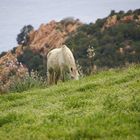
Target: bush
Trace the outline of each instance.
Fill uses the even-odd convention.
[[[27,48],[28,49],[25,49],[23,54],[17,57],[18,61],[27,66],[29,74],[30,74],[32,70],[35,71],[37,71],[40,75],[45,77],[46,75],[46,69],[43,64],[43,57],[38,53],[33,53],[33,51]]]
[[[31,75],[32,76],[26,75],[24,78],[15,80],[11,86],[10,85],[9,91],[12,92],[21,92],[26,91],[33,88],[45,87],[47,86],[46,82],[47,84],[46,80],[39,76],[36,72],[32,72]]]
[[[0,58],[4,56],[5,54],[6,56],[6,52],[2,52],[0,55]]]

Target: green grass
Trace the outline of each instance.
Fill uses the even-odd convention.
[[[108,140],[140,140],[140,65],[134,65],[128,68],[112,70],[101,72],[95,75],[83,78],[78,81],[70,81],[53,86],[43,89],[35,89],[28,91],[20,93],[11,93],[7,95],[0,95],[0,140],[45,140],[49,139],[62,140],[95,140],[93,139],[101,140],[99,139]]]

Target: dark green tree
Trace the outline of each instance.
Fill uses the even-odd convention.
[[[24,46],[28,45],[29,38],[28,33],[34,29],[32,25],[29,25],[25,26],[21,29],[19,34],[17,35],[17,39],[16,39],[18,44],[20,45],[24,45]]]
[[[41,76],[46,76],[46,69],[44,69],[43,61],[43,57],[38,53],[33,53],[30,49],[26,49],[22,55],[21,55],[17,58],[19,62],[20,62],[25,65],[28,69],[29,74],[31,74],[32,69],[33,71],[37,71]]]

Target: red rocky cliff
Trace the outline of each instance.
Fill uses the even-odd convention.
[[[59,22],[51,21],[50,23],[46,24],[41,24],[38,30],[31,31],[29,34],[29,45],[31,49],[31,50],[39,52],[48,53],[49,50],[53,48],[56,48],[62,45],[65,41],[69,34],[75,31],[81,25],[83,25],[77,20],[73,20],[75,21],[67,22]]]

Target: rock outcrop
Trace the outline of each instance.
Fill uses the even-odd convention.
[[[132,21],[134,18],[134,16],[133,15],[127,15],[129,16],[125,16],[119,20],[122,22],[126,22],[125,23]]]
[[[112,15],[114,16],[110,16],[109,19],[108,17],[103,27],[105,29],[113,26],[117,24],[118,20],[117,19],[117,15]]]
[[[76,20],[77,21],[69,22],[67,24],[60,22],[51,21],[50,23],[46,24],[41,24],[38,30],[31,31],[29,35],[29,45],[31,49],[31,50],[43,53],[49,53],[47,52],[53,48],[56,48],[62,45],[65,41],[68,35],[76,30],[82,23]]]
[[[139,22],[140,22],[140,16],[138,15],[136,20],[134,17],[134,15],[129,15],[121,17],[123,18],[117,19],[117,15],[112,15],[114,16],[109,16],[106,20],[106,21],[103,26],[101,30],[101,31],[105,31],[104,30],[113,26],[120,23],[127,23],[132,21]]]

